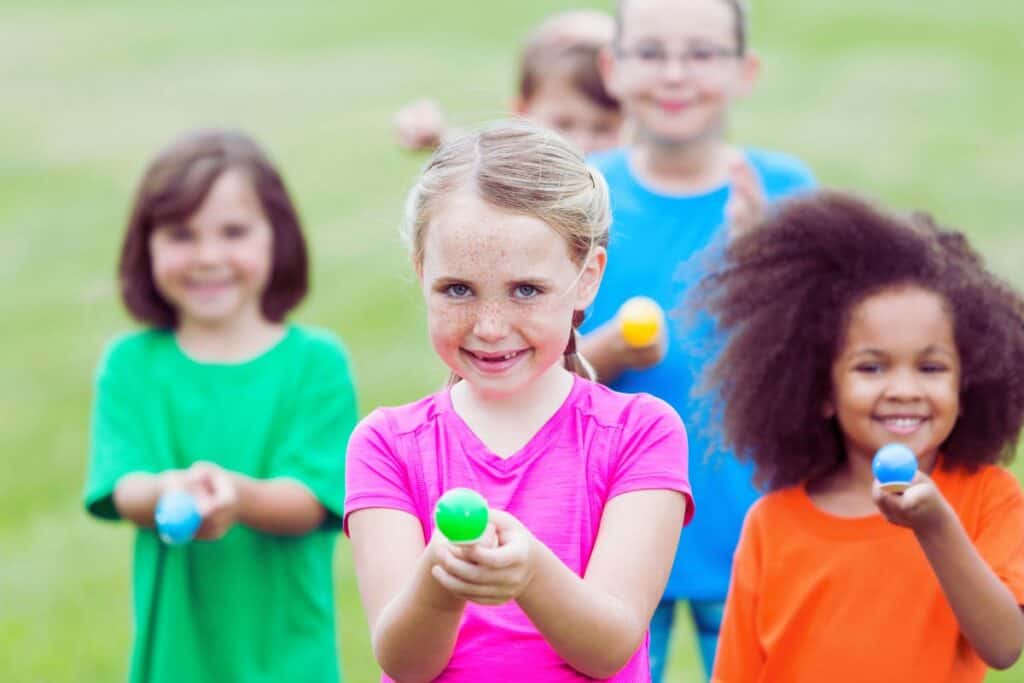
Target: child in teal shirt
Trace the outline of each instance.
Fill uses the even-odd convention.
[[[105,519],[126,519],[137,525],[133,566],[135,634],[130,680],[134,682],[339,681],[331,565],[344,497],[344,452],[358,413],[346,355],[339,341],[327,332],[285,323],[284,316],[303,298],[307,287],[306,251],[297,215],[279,175],[257,144],[245,135],[227,131],[199,131],[181,138],[155,158],[141,182],[124,241],[120,266],[121,293],[130,312],[151,329],[121,337],[110,345],[97,371],[90,464],[84,499],[88,512]],[[165,492],[183,489],[195,498],[202,518],[195,543],[176,547],[163,546],[152,527],[155,504]]]

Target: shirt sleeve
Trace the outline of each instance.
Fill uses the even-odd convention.
[[[291,478],[305,485],[328,511],[326,525],[331,528],[340,528],[345,496],[345,453],[348,440],[358,418],[356,393],[346,354],[339,343],[321,343],[311,351],[316,359],[311,365],[309,377],[297,402],[287,444],[282,448],[270,471],[271,476]]]
[[[678,414],[664,402],[646,394],[639,394],[623,414],[617,458],[610,483],[608,498],[636,490],[663,489],[679,491],[687,498],[685,525],[692,519],[694,512],[694,503],[688,476],[688,461],[687,438],[685,428]]]
[[[345,503],[345,532],[348,536],[348,519],[354,512],[369,508],[384,508],[404,511],[419,519],[412,493],[412,487],[408,469],[400,455],[398,441],[390,427],[385,409],[377,409],[366,417],[356,428],[349,442],[347,457],[347,495]]]
[[[756,619],[761,569],[761,544],[758,508],[756,503],[746,518],[738,545],[734,555],[733,568],[715,658],[712,683],[740,683],[756,680],[764,662],[764,655],[756,632]]]
[[[141,397],[134,385],[139,374],[131,359],[131,353],[127,343],[114,341],[107,349],[96,370],[90,432],[90,455],[83,502],[89,513],[103,519],[118,520],[120,516],[114,504],[113,493],[119,479],[130,472],[155,472],[155,468],[146,459],[146,445],[141,416],[136,408]]]
[[[979,553],[1000,579],[1010,590],[1020,605],[1024,606],[1024,495],[1018,482],[1010,472],[1002,468],[994,467],[989,469],[990,475],[983,494],[985,505],[982,511],[978,534],[974,541]]]

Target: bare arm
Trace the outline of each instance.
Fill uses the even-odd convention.
[[[173,470],[157,474],[152,474],[139,472],[126,474],[118,480],[113,495],[114,506],[122,518],[144,528],[152,528],[154,524],[154,511],[160,497],[171,488],[184,489],[184,470]]]
[[[622,337],[617,318],[612,320],[579,339],[579,351],[594,368],[601,383],[608,384],[613,382],[627,369],[643,369],[655,365],[662,360],[666,351],[664,333],[660,334],[653,344],[642,347],[633,347],[628,345]]]
[[[1019,659],[1024,641],[1024,615],[1008,587],[1003,584],[977,551],[953,510],[946,504],[946,514],[933,526],[919,530],[915,529],[915,534],[937,577],[958,621],[962,633],[988,665],[997,669],[1007,669]]]
[[[686,500],[681,494],[672,491],[654,490],[623,494],[609,501],[602,516],[600,532],[585,575],[582,581],[544,546],[534,580],[518,602],[552,647],[577,670],[597,678],[609,677],[626,665],[641,644],[668,578],[685,514]]]
[[[957,619],[961,631],[987,665],[999,669],[1008,668],[1016,662],[1024,645],[1024,615],[1014,596],[983,559],[967,534],[955,512],[932,481],[919,471],[911,486],[901,494],[883,492],[875,481],[873,494],[881,512],[892,522],[912,529],[930,564]]]
[[[403,683],[433,680],[445,669],[453,651],[465,603],[441,586],[430,574],[437,550],[435,542],[425,547],[420,522],[410,514],[396,510],[371,508],[352,513],[348,520],[358,586],[369,624],[374,655],[382,670],[392,678]]]
[[[185,470],[169,470],[159,474],[133,473],[126,475],[119,480],[114,492],[114,503],[121,517],[143,527],[154,527],[154,510],[161,496],[171,489],[185,490],[195,497],[204,521],[196,537],[202,540],[213,540],[222,536],[237,522],[264,533],[289,536],[306,534],[323,523],[326,511],[309,489],[297,481],[286,478],[261,480],[221,468],[211,463],[200,462]]]
[[[499,539],[498,548],[471,547],[462,559],[448,553],[434,575],[453,592],[484,604],[499,604],[513,597],[554,650],[577,671],[595,678],[608,678],[626,665],[641,643],[670,571],[687,503],[681,494],[663,489],[625,493],[609,501],[603,513],[600,531],[584,578],[579,577],[511,515],[493,509],[491,514]]]

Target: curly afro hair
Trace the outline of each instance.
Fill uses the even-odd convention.
[[[784,203],[754,230],[732,242],[695,289],[691,305],[703,304],[716,320],[723,342],[714,361],[705,372],[702,387],[713,403],[713,413],[724,441],[740,458],[754,460],[759,484],[771,490],[799,484],[834,471],[846,458],[837,421],[824,416],[823,407],[831,396],[831,366],[841,348],[851,309],[866,297],[888,288],[915,285],[944,297],[950,311],[962,370],[960,393],[961,414],[943,446],[943,467],[975,470],[979,465],[1011,460],[1024,422],[1024,300],[1013,288],[989,272],[961,233],[940,228],[926,214],[895,215],[854,196],[834,191],[823,191]]]

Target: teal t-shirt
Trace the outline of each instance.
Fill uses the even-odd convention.
[[[357,419],[356,397],[346,355],[337,338],[323,331],[289,325],[284,338],[260,356],[240,364],[210,364],[195,361],[184,355],[170,331],[151,330],[120,337],[110,345],[97,370],[90,461],[84,501],[89,512],[104,519],[118,519],[112,495],[119,478],[128,473],[182,469],[201,459],[256,478],[290,477],[306,485],[329,511],[325,523],[319,529],[299,537],[272,536],[237,524],[220,540],[175,547],[163,546],[152,529],[137,529],[133,566],[135,633],[130,679],[131,683],[332,682],[340,678],[335,636],[332,555],[343,512],[345,446]]]

